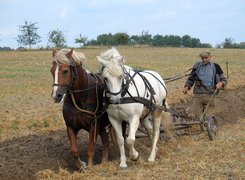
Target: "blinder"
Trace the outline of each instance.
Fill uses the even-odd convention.
[[[112,92],[108,89],[105,78],[104,81],[104,86],[105,94],[110,94],[115,96],[121,94],[121,97],[125,97],[124,96],[127,92],[129,85],[130,82],[128,76],[127,76],[123,79],[122,83],[121,88],[118,92]]]

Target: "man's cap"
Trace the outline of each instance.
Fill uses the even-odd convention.
[[[212,55],[211,54],[209,51],[203,51],[198,55],[202,58],[206,58]]]

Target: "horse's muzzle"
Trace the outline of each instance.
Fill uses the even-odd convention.
[[[120,96],[122,95],[118,96],[111,96],[110,99],[110,103],[113,104],[120,104],[123,98]]]
[[[51,95],[55,103],[60,103],[63,97],[63,94],[58,94],[54,97]]]

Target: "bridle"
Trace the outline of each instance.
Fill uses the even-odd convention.
[[[104,81],[104,88],[105,94],[108,94],[116,96],[117,95],[121,94],[121,98],[122,97],[127,93],[129,87],[130,81],[128,74],[126,71],[126,70],[122,65],[123,73],[124,73],[122,81],[121,88],[118,92],[111,92],[108,87],[105,78]]]
[[[71,89],[75,80],[77,79],[77,67],[78,69],[80,65],[81,67],[81,64],[77,66],[71,65],[69,65],[71,71],[72,77],[71,75],[71,80],[62,84],[55,83],[54,82],[52,86],[56,86],[64,88],[66,88],[65,94],[66,92],[66,94],[71,92]],[[58,67],[59,66],[63,66],[57,62],[56,61]]]
[[[92,74],[91,74],[96,80],[96,81],[95,85],[90,87],[78,90],[72,90],[73,84],[76,79],[77,79],[78,75],[78,69],[81,65],[81,64],[79,65],[70,65],[72,77],[71,76],[71,80],[63,84],[61,84],[53,83],[53,86],[55,86],[67,88],[65,92],[65,94],[70,94],[71,96],[72,101],[75,107],[81,112],[86,113],[88,117],[93,118],[95,119],[95,123],[97,123],[97,118],[101,117],[104,114],[105,110],[105,109],[100,110],[102,111],[98,111],[99,109],[99,98],[98,94],[99,89],[97,88],[101,85],[97,85],[99,84],[99,79],[96,75]],[[74,96],[74,93],[85,92],[92,89],[95,89],[96,93],[96,97],[97,101],[95,110],[94,111],[88,110],[86,110],[82,108],[78,105]]]

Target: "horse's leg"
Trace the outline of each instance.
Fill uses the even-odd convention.
[[[103,152],[102,163],[108,162],[109,145],[109,137],[107,132],[104,128],[103,130],[99,132],[99,136],[100,135],[103,146]]]
[[[99,124],[97,121],[90,129],[89,134],[89,139],[87,152],[88,156],[88,167],[91,167],[93,164],[93,159],[95,151],[95,147],[97,139],[98,134],[98,130]]]
[[[156,147],[158,139],[159,139],[160,127],[162,115],[162,111],[160,110],[156,109],[152,112],[153,124],[153,137],[152,148],[151,153],[148,159],[149,162],[150,160],[152,163],[155,159],[156,153]]]
[[[149,119],[149,117],[148,115],[145,119],[141,120],[142,123],[147,132],[148,137],[149,137],[152,143],[153,140],[153,130],[152,125]]]
[[[126,140],[127,144],[129,148],[130,159],[131,158],[133,160],[137,160],[138,158],[138,153],[135,149],[134,147],[135,139],[136,132],[139,126],[139,117],[138,115],[134,115],[129,121],[129,134]]]
[[[118,121],[118,120],[111,117],[109,118],[112,125],[116,134],[117,142],[119,147],[120,155],[120,161],[121,159],[120,166],[122,168],[127,168],[126,159],[125,149],[124,144],[124,138],[122,134],[122,126],[121,121]]]
[[[67,126],[67,132],[70,143],[70,149],[71,155],[75,162],[76,166],[79,170],[86,167],[86,163],[80,160],[79,155],[77,143],[77,133],[79,132],[73,132],[75,131],[71,128]]]

